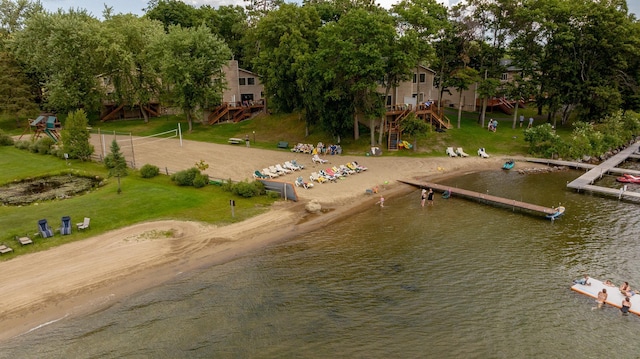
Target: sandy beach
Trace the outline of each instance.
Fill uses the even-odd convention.
[[[346,218],[349,214],[373,206],[379,197],[365,194],[366,189],[378,186],[388,203],[395,197],[416,189],[396,181],[403,179],[418,179],[431,181],[476,171],[500,168],[505,158],[496,155],[485,160],[476,156],[464,158],[448,158],[443,155],[438,158],[371,157],[345,155],[324,157],[333,166],[355,161],[367,167],[367,171],[352,175],[335,183],[316,184],[312,189],[297,188],[299,202],[279,201],[266,213],[243,222],[221,227],[203,223],[178,221],[162,221],[141,223],[41,252],[22,256],[0,263],[2,295],[0,299],[0,339],[4,340],[28,332],[48,323],[97,311],[136,293],[153,287],[195,269],[223,263],[276,242],[282,241]],[[173,172],[191,167],[201,159],[211,166],[205,171],[213,178],[240,180],[252,180],[252,173],[265,167],[293,159],[307,167],[301,170],[277,179],[293,183],[298,175],[308,180],[310,173],[327,166],[313,164],[309,155],[280,150],[261,150],[238,145],[221,145],[189,141],[167,140],[136,140],[133,151],[122,142],[123,151],[129,162],[134,162],[138,168],[147,163],[156,165],[163,171]],[[307,214],[304,205],[313,199],[330,211],[320,214]],[[92,140],[98,154],[111,143],[111,138],[94,136]],[[467,153],[475,154],[474,150],[468,148]]]

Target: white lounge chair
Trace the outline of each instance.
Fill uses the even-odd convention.
[[[286,172],[278,170],[275,165],[272,165],[268,167],[268,168],[271,173],[274,173],[280,176],[286,174]]]
[[[454,147],[448,147],[446,150],[446,154],[450,157],[457,157],[457,155],[453,148]]]
[[[300,164],[294,159],[295,160],[291,160],[291,164],[292,164],[302,170],[303,169],[305,168],[304,165]]]
[[[274,173],[269,170],[269,168],[263,168],[262,173],[263,174],[271,178],[275,178],[279,176],[278,173]]]
[[[79,230],[81,230],[89,228],[90,224],[90,218],[88,217],[84,217],[84,219],[82,223],[77,223],[76,225]]]
[[[9,247],[4,244],[1,244],[0,247],[0,254],[4,254],[9,253],[13,251],[13,249]]]
[[[313,155],[312,160],[314,163],[318,163],[323,164],[329,162],[328,160],[323,159],[318,156],[318,154],[314,154],[316,155]]]
[[[293,171],[301,170],[302,169],[297,166],[295,166],[292,162],[288,161],[286,161],[283,163],[283,167],[289,169]]]
[[[285,168],[280,164],[276,164],[275,167],[278,171],[283,173],[285,174],[292,173],[292,170],[290,169]]]
[[[480,148],[479,150],[478,148],[478,156],[482,157],[483,158],[489,158],[490,156],[486,153],[484,148]]]
[[[456,150],[456,154],[461,157],[468,157],[468,154],[464,152],[462,148],[460,147],[459,146]]]

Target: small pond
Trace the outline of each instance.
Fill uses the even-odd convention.
[[[71,197],[75,195],[81,194],[99,185],[102,179],[98,177],[86,177],[70,175],[60,175],[17,181],[0,187],[0,203],[7,205],[26,205],[31,203],[57,199],[62,199]]]

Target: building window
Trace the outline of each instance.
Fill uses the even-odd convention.
[[[502,73],[501,78],[501,80],[505,81],[508,80],[508,73]]]
[[[244,86],[246,83],[246,78],[239,78],[239,84],[240,86]]]
[[[255,85],[255,78],[251,77],[249,78],[247,78],[247,84],[250,85]]]
[[[414,73],[413,76],[413,83],[416,83],[417,81],[417,74]]]
[[[426,74],[420,74],[420,83],[425,83],[426,81]]]

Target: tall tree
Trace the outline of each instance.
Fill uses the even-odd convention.
[[[220,102],[222,91],[225,86],[223,68],[231,58],[231,52],[226,44],[205,26],[201,26],[194,28],[183,28],[179,26],[171,26],[167,35],[161,38],[153,44],[154,54],[153,58],[162,75],[163,85],[169,96],[183,111],[187,119],[190,133],[193,129],[192,121],[196,110],[206,108]]]
[[[150,0],[147,7],[145,9],[145,16],[152,20],[156,20],[162,23],[164,26],[165,31],[169,31],[169,27],[177,25],[188,28],[198,25],[200,22],[197,16],[197,10],[192,6],[180,0]]]
[[[260,43],[260,53],[253,60],[254,68],[259,74],[271,107],[281,111],[289,112],[303,109],[303,100],[306,84],[303,79],[308,59],[316,48],[317,32],[321,24],[317,13],[313,7],[300,7],[295,4],[286,4],[275,10],[265,15],[251,32],[251,37]]]
[[[393,18],[387,13],[381,10],[367,10],[358,8],[350,11],[341,17],[337,22],[327,24],[320,30],[318,38],[318,50],[315,55],[315,63],[318,76],[317,80],[327,82],[329,90],[322,95],[325,100],[351,103],[350,118],[336,118],[339,112],[329,115],[325,111],[325,116],[321,117],[323,121],[330,118],[341,122],[351,121],[353,125],[353,135],[355,139],[359,138],[358,124],[360,119],[366,120],[379,117],[384,110],[383,101],[377,92],[378,81],[384,78],[387,68],[387,55],[392,52],[395,44],[396,34]],[[336,130],[343,127],[336,125]]]
[[[62,149],[66,153],[72,158],[77,158],[83,161],[89,160],[94,151],[94,147],[90,143],[90,134],[87,128],[88,126],[88,122],[86,114],[84,110],[80,109],[69,113],[65,121],[63,130],[61,131]]]
[[[38,13],[27,19],[24,30],[15,33],[12,44],[16,57],[25,63],[41,84],[46,107],[51,110],[58,111],[65,111],[83,107],[89,110],[96,109],[100,106],[103,95],[103,88],[98,84],[97,77],[100,73],[100,66],[95,50],[99,45],[99,21],[82,11],[71,11],[67,13],[59,12],[53,14],[43,13]]]
[[[248,16],[244,8],[236,5],[220,6],[216,9],[208,5],[203,5],[198,10],[198,15],[213,32],[225,41],[231,50],[234,57],[238,62],[241,68],[250,69],[252,65],[245,55],[244,42],[246,36],[249,29]]]
[[[150,45],[165,35],[162,26],[159,22],[128,14],[122,15],[108,16],[101,25],[100,44],[96,51],[102,63],[103,77],[108,80],[108,87],[112,87],[108,93],[109,99],[119,104],[135,106],[139,107],[146,123],[149,118],[148,105],[153,99],[158,100],[160,88],[160,74],[153,65]]]
[[[128,172],[126,160],[123,155],[120,151],[120,148],[115,138],[112,142],[110,149],[110,153],[106,156],[105,155],[104,163],[106,167],[109,171],[109,177],[117,176],[118,186],[117,193],[119,194],[122,192],[121,187],[121,177],[127,176]]]

